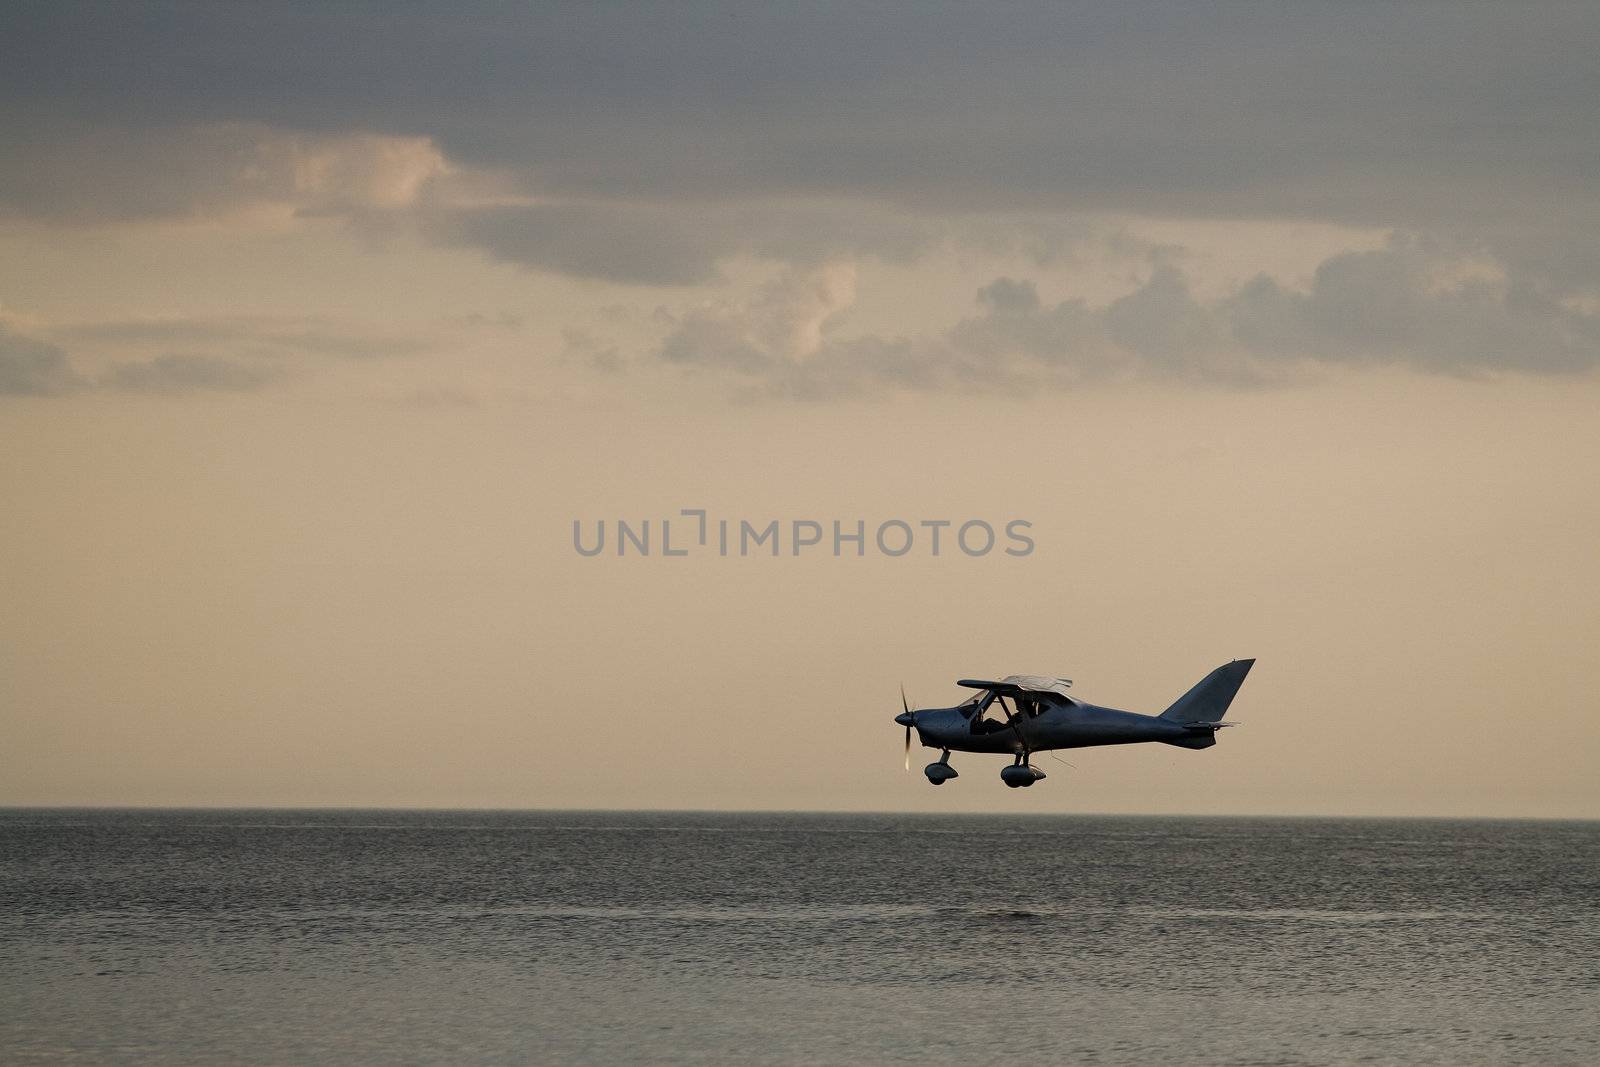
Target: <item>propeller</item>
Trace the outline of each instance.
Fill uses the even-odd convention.
[[[905,722],[905,739],[904,770],[909,774],[909,757],[911,745],[911,737],[913,725],[913,716],[902,684],[900,688],[900,694],[902,698],[903,716],[897,716],[897,720]]]

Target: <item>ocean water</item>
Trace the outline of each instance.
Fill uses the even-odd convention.
[[[0,1063],[735,1063],[744,1064],[1041,1062],[1274,1064],[1375,1063],[1600,1063],[1600,823],[1088,817],[312,811],[44,811],[0,810]]]

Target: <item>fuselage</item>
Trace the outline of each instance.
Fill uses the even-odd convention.
[[[1206,747],[1215,742],[1209,730],[1198,734],[1179,722],[1075,701],[1047,707],[1034,716],[1018,710],[1009,724],[986,717],[971,704],[945,709],[932,709],[914,712],[914,727],[923,746],[954,751],[982,753],[1015,753],[1158,741],[1183,747]]]

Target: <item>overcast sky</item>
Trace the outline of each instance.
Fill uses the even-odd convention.
[[[366,804],[1597,815],[1600,648],[1600,14],[1592,4],[720,5],[10,5],[0,11],[0,721],[0,803]],[[1217,749],[1082,751],[1026,796],[1000,786],[997,761],[967,757],[960,781],[935,792],[899,769],[898,685],[927,705],[959,699],[958,676],[1067,674],[1089,700],[1157,712],[1212,666],[1237,656],[1260,659]],[[573,550],[572,522],[659,521],[687,507],[750,522],[1030,521],[1033,553],[887,557],[585,558]]]

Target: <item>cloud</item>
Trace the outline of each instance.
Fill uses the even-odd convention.
[[[1021,363],[1066,376],[1073,382],[1101,379],[1120,373],[1128,363],[1128,355],[1112,346],[1101,313],[1076,298],[1045,307],[1033,282],[1001,277],[977,291],[980,314],[960,320],[942,340],[940,348],[947,348],[946,363],[954,353],[972,366],[969,377],[982,375],[980,368],[991,368],[998,374]]]
[[[100,388],[114,391],[159,394],[171,396],[196,392],[250,392],[279,380],[285,375],[282,367],[249,363],[194,354],[169,354],[145,361],[120,363],[111,368],[98,382]]]
[[[223,215],[267,207],[286,214],[358,216],[405,210],[420,202],[429,184],[449,172],[443,155],[428,137],[387,136],[359,130],[327,134],[277,128],[254,122],[225,121],[153,129],[109,126],[77,120],[46,131],[34,131],[24,146],[12,146],[0,156],[0,214],[34,218],[59,223],[98,223]]]
[[[952,234],[949,224],[875,204],[797,201],[692,203],[554,198],[529,191],[529,177],[463,169],[445,158],[431,138],[362,132],[312,133],[235,120],[155,129],[105,127],[74,121],[63,131],[40,132],[16,151],[0,155],[0,215],[70,225],[231,218],[254,224],[294,218],[337,218],[368,236],[412,231],[439,245],[472,247],[497,260],[527,268],[630,284],[687,286],[717,279],[718,260],[740,253],[811,262],[863,252],[903,262]],[[966,228],[969,240],[1026,242],[1040,256],[1057,253],[1069,243],[1068,228],[1053,220],[1030,219],[1025,239],[1016,220],[1001,219]]]
[[[79,389],[85,384],[74,371],[65,351],[54,344],[16,333],[0,321],[0,395],[29,396],[60,396]]]
[[[225,347],[232,353],[263,358],[280,358],[289,354],[356,359],[373,359],[417,354],[434,348],[435,339],[365,329],[315,316],[215,316],[130,318],[73,324],[54,329],[54,335],[70,343],[110,347],[118,350],[180,346]]]
[[[1064,388],[1132,377],[1178,379],[1222,385],[1252,385],[1304,374],[1320,365],[1390,364],[1425,373],[1470,374],[1515,373],[1582,375],[1600,366],[1600,314],[1584,312],[1541,295],[1515,276],[1405,237],[1395,237],[1383,249],[1339,254],[1320,263],[1307,289],[1291,288],[1263,274],[1213,302],[1197,301],[1180,269],[1159,259],[1135,290],[1098,308],[1076,298],[1046,303],[1032,281],[1002,277],[977,290],[977,311],[942,333],[910,338],[831,337],[828,325],[853,294],[814,273],[785,273],[744,303],[720,302],[701,306],[677,318],[656,354],[669,363],[729,371],[748,393],[814,398],[886,390]],[[791,325],[803,323],[804,344],[782,341]]]
[[[438,241],[477,247],[498,260],[526,267],[618,282],[660,285],[689,285],[710,280],[716,276],[716,261],[723,250],[715,239],[682,213],[625,205],[551,204],[494,206],[442,211],[429,217],[427,232]]]
[[[628,367],[628,362],[623,355],[619,346],[582,329],[567,327],[562,330],[563,339],[562,358],[567,362],[585,366],[607,374],[620,372]]]
[[[195,392],[229,392],[252,391],[284,378],[284,369],[277,365],[265,365],[191,354],[167,354],[152,359],[116,363],[92,382],[78,373],[64,349],[51,343],[14,333],[0,323],[0,395],[55,397],[91,390],[177,395]]]
[[[984,5],[771,7],[715,2],[609,5],[332,5],[286,15],[275,8],[169,2],[137,6],[5,5],[0,20],[0,204],[31,218],[151,216],[269,201],[302,213],[430,211],[428,191],[453,170],[502,176],[537,205],[457,205],[429,232],[529,267],[649,284],[684,284],[713,277],[716,258],[747,247],[812,263],[876,246],[917,247],[918,236],[852,235],[866,217],[951,221],[971,215],[1107,213],[1213,219],[1306,219],[1478,237],[1540,289],[1600,285],[1600,164],[1593,89],[1600,9],[1559,0],[1513,5],[1300,5],[1265,16],[1250,7],[1201,8],[1175,0],[1102,5],[1009,4],[1002,18]],[[833,226],[790,226],[778,204],[832,203]],[[720,223],[742,204],[764,223],[742,233]]]
[[[435,347],[436,340],[372,333],[314,317],[243,316],[218,318],[154,318],[81,323],[45,331],[71,346],[17,332],[0,320],[0,395],[61,396],[92,391],[173,395],[203,392],[250,392],[286,381],[310,359],[366,359],[424,351]],[[106,368],[96,375],[80,372],[71,353],[81,357],[87,350],[90,365]],[[226,349],[230,356],[170,350],[175,345]]]
[[[283,376],[283,369],[275,365],[251,364],[191,354],[169,354],[150,359],[116,363],[96,379],[86,378],[76,369],[66,350],[54,343],[16,333],[0,321],[0,395],[57,397],[94,390],[155,393],[171,395],[199,391],[243,391],[256,389]]]
[[[714,2],[558,6],[339,5],[299,11],[158,1],[138,7],[0,6],[0,216],[57,226],[195,217],[344,219],[355,233],[398,232],[523,268],[616,284],[687,289],[653,349],[627,352],[566,322],[566,354],[586,366],[619,374],[640,361],[740,383],[747,390],[813,397],[886,389],[1070,387],[1133,376],[1242,385],[1332,366],[1389,365],[1446,374],[1582,374],[1594,368],[1600,283],[1600,137],[1593,91],[1600,13],[1593,5],[1303,5],[1273,13],[1152,0],[1103,7],[1024,1],[999,16],[983,6],[778,8]],[[232,369],[286,358],[378,356],[420,351],[435,342],[313,321],[239,319],[98,322],[53,332],[4,356],[8,392],[60,393],[83,387],[64,350],[126,366],[103,379],[110,388],[222,388]],[[856,261],[911,262],[937,248],[1005,257],[1018,275],[1090,252],[1150,257],[1140,284],[1112,301],[1041,295],[1051,278],[996,277],[950,328],[865,336],[848,330]],[[1383,248],[1331,256],[1308,278],[1260,276],[1232,288],[1167,250],[1105,243],[1105,228],[1157,219],[1333,223],[1415,234]],[[781,269],[757,294],[705,299],[733,256],[776,260]],[[235,358],[221,367],[161,360]]]
[[[902,263],[956,235],[950,224],[890,209],[850,203],[670,203],[555,201],[541,203],[439,205],[419,215],[423,232],[437,243],[477,248],[495,259],[527,268],[628,284],[663,286],[691,286],[720,280],[719,261],[739,253],[811,266],[845,256],[865,254]],[[994,240],[1011,235],[1018,223],[1012,219],[993,220]],[[1065,243],[1052,231],[1055,249]]]
[[[1038,311],[1040,303],[1036,287],[1031,281],[1020,281],[1006,277],[1001,277],[977,291],[977,302],[991,313],[1016,313],[1030,315]]]
[[[783,270],[744,301],[709,300],[668,318],[671,327],[653,354],[662,362],[699,373],[721,373],[737,384],[736,394],[776,396],[813,400],[887,390],[928,390],[957,385],[984,388],[1002,387],[1041,372],[1080,380],[1088,375],[1080,363],[1084,342],[1099,326],[1081,305],[1042,309],[1033,283],[1001,278],[979,292],[983,314],[964,321],[947,334],[909,338],[871,336],[838,337],[834,331],[856,299],[856,274],[853,263],[842,261],[811,268]]]
[[[761,287],[748,302],[707,301],[679,316],[660,346],[659,357],[671,363],[719,366],[754,373],[800,364],[815,356],[823,347],[828,322],[855,302],[856,271],[853,263],[837,262],[810,269],[788,269]]]
[[[1245,350],[1266,358],[1304,357],[1325,362],[1398,364],[1443,373],[1514,372],[1569,374],[1590,371],[1600,362],[1600,316],[1580,311],[1540,293],[1537,286],[1518,276],[1448,278],[1449,259],[1442,259],[1414,240],[1394,239],[1384,249],[1332,256],[1317,268],[1309,292],[1287,290],[1265,276],[1253,280],[1211,311]]]
[[[783,189],[941,197],[963,189],[1015,204],[1060,191],[1170,201],[1190,190],[1273,197],[1268,212],[1343,190],[1370,198],[1425,192],[1431,179],[1582,176],[1593,120],[1588,81],[1600,18],[1585,4],[1307,6],[1264,17],[1246,8],[1199,11],[1179,0],[1119,4],[1116,11],[1041,2],[1009,5],[1003,19],[981,5],[895,10],[844,8],[766,9],[702,2],[572,7],[346,5],[297,13],[176,3],[96,9],[96,33],[84,33],[82,11],[8,7],[1,38],[13,42],[0,85],[17,118],[97,115],[120,127],[249,122],[322,133],[363,129],[395,136],[432,136],[446,153],[468,165],[528,169],[551,191],[708,197]]]

